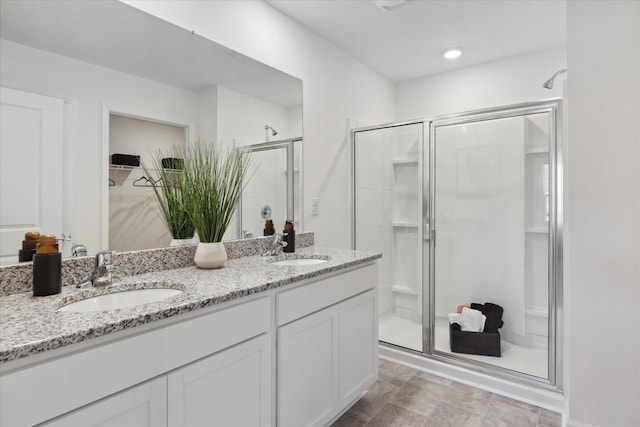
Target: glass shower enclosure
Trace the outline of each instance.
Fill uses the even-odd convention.
[[[379,340],[386,345],[483,372],[488,371],[523,382],[553,389],[560,389],[561,339],[557,327],[561,310],[562,232],[561,209],[561,153],[557,138],[560,101],[551,100],[478,111],[437,118],[356,129],[352,131],[353,185],[353,248],[383,252],[379,265]],[[460,336],[451,325],[449,314],[473,304],[491,303],[502,307],[502,326],[493,338],[484,331],[462,333],[465,346],[457,346]],[[489,355],[479,342],[492,338],[493,355]]]

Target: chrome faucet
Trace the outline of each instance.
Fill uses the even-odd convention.
[[[283,240],[283,236],[280,234],[274,234],[274,239],[273,239],[270,247],[266,252],[261,255],[264,256],[273,256],[277,255],[281,253],[283,247],[287,246],[287,242]]]
[[[112,276],[111,271],[113,268],[113,257],[115,253],[114,251],[101,251],[96,254],[95,259],[95,267],[91,277],[91,282],[94,287],[104,286],[112,284]]]
[[[87,256],[87,247],[82,244],[75,244],[71,249],[71,253],[73,257]]]

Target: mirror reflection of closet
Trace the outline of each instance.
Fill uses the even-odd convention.
[[[142,167],[113,165],[110,158],[114,154],[140,155],[141,163],[152,165],[152,153],[159,149],[168,154],[174,146],[185,146],[187,138],[187,127],[144,119],[125,116],[111,113],[109,120],[109,248],[118,252],[170,246],[171,236],[163,220],[152,188],[148,184]]]

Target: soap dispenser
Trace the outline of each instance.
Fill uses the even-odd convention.
[[[33,257],[33,296],[46,296],[60,293],[62,285],[61,262],[62,256],[58,249],[57,239],[55,235],[41,235],[36,249],[36,253]]]
[[[275,228],[272,219],[267,219],[265,222],[263,234],[265,236],[270,236],[275,234]]]
[[[33,257],[36,252],[36,247],[39,242],[40,238],[40,232],[27,232],[23,241],[22,242],[22,249],[19,250],[18,257],[18,262],[25,262],[32,261]]]
[[[293,225],[293,221],[287,219],[284,226],[283,235],[283,242],[287,242],[286,243],[283,248],[283,252],[291,253],[295,252],[295,231]]]

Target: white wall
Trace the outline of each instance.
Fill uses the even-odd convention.
[[[371,123],[390,122],[393,118],[393,85],[354,59],[296,23],[262,1],[125,1],[140,9],[204,36],[248,56],[303,80],[304,101],[304,187],[305,230],[316,231],[316,243],[322,246],[349,247],[348,168],[348,140],[346,130],[347,118],[354,118]],[[313,196],[320,198],[320,215],[310,216],[310,200]]]
[[[504,326],[501,332],[508,341],[524,334],[525,288],[525,233],[524,118],[516,117],[494,121],[437,128],[436,175],[435,183],[436,199],[435,226],[437,230],[437,249],[435,253],[435,305],[436,315],[444,318],[462,304],[492,302],[504,308]]]
[[[302,119],[301,115],[297,117],[286,108],[224,87],[218,86],[218,114],[217,118],[218,126],[218,141],[230,146],[243,146],[266,142],[264,125],[269,125],[278,131],[277,136],[272,136],[269,130],[269,142],[301,135],[289,135],[289,128],[300,128]],[[290,125],[290,120],[297,123]],[[299,112],[299,109],[290,109]]]
[[[556,84],[551,91],[541,86],[550,76],[560,69],[566,68],[566,51],[561,48],[526,54],[418,79],[397,84],[395,98],[395,120],[404,120],[418,118],[427,118],[472,110],[553,98],[562,96],[562,75],[556,79]]]
[[[566,189],[567,193],[566,220],[565,288],[568,303],[567,312],[568,426],[640,426],[640,128],[640,3],[635,1],[622,2],[604,1],[569,1],[568,6],[568,91],[569,105]]]

